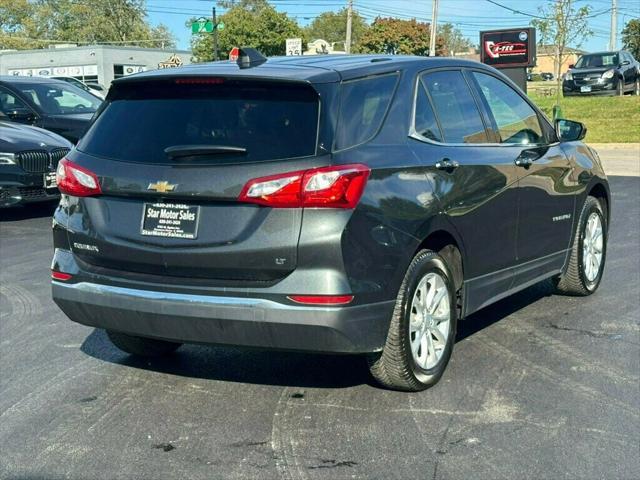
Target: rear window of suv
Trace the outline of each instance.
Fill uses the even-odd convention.
[[[288,83],[260,83],[236,81],[186,79],[144,83],[134,82],[117,85],[108,103],[78,145],[78,149],[91,155],[130,162],[149,163],[227,163],[250,162],[303,157],[316,154],[319,106],[318,96],[311,86]],[[223,151],[190,157],[171,158],[164,152],[166,148],[193,145],[233,147],[247,150],[241,154]]]

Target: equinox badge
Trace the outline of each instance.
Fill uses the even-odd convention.
[[[150,183],[147,188],[149,190],[153,190],[159,193],[164,193],[174,191],[177,186],[177,184],[170,184],[169,182],[165,181],[159,181],[155,183]]]

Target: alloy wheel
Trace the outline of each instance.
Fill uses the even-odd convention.
[[[603,253],[603,231],[601,219],[597,212],[592,212],[586,222],[582,248],[583,248],[582,263],[583,272],[588,282],[593,283],[597,278],[601,268]]]
[[[425,370],[430,370],[439,364],[445,351],[451,330],[450,296],[447,284],[442,276],[437,273],[430,272],[421,279],[414,293],[411,306],[409,328],[409,337],[413,359],[417,366]]]

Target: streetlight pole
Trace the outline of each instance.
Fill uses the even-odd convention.
[[[345,48],[345,53],[350,55],[351,49],[352,27],[353,0],[348,0],[347,15],[346,35]]]
[[[218,27],[216,17],[216,10],[215,5],[212,9],[213,34],[214,52],[214,61],[217,61],[219,59],[218,52]]]
[[[436,56],[436,41],[437,27],[438,5],[438,0],[432,0],[432,19],[431,24],[430,39],[429,56]]]

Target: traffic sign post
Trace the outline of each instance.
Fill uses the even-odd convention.
[[[286,39],[286,56],[297,56],[302,55],[302,38],[292,38],[290,39]]]
[[[192,34],[213,33],[214,53],[214,60],[218,60],[218,31],[223,31],[226,25],[222,22],[217,22],[216,15],[216,9],[214,6],[212,12],[212,20],[202,17],[191,23]]]

